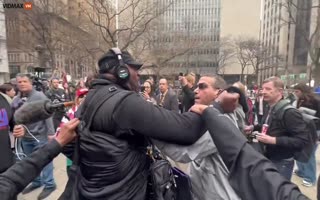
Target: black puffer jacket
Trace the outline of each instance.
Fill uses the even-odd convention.
[[[151,103],[147,102],[137,94],[133,92],[126,91],[115,85],[120,92],[119,92],[103,103],[96,113],[91,126],[91,131],[80,133],[80,174],[78,186],[79,195],[79,199],[86,199],[94,200],[98,199],[119,200],[142,200],[147,198],[147,183],[149,164],[149,159],[146,155],[146,146],[145,137],[150,137],[168,142],[188,145],[193,143],[203,134],[204,128],[201,118],[197,114],[191,113],[180,114],[155,106]],[[97,88],[103,89],[107,88],[112,84],[109,81],[100,79],[93,82],[93,87],[88,94],[82,108],[85,108],[86,103],[92,99],[92,95]],[[119,100],[118,95],[127,93],[124,98]]]
[[[194,104],[195,96],[194,98],[195,94],[194,92],[195,88],[196,87],[189,88],[187,85],[182,87],[182,93],[183,99],[182,101],[184,112],[187,112]]]
[[[294,109],[289,109],[285,111],[282,120],[277,119],[277,116],[272,109],[269,119],[269,127],[266,134],[276,138],[276,145],[269,144],[265,144],[266,148],[265,155],[268,159],[275,160],[279,160],[291,158],[293,157],[295,152],[301,151],[308,143],[308,134],[306,125],[303,119],[302,115],[298,110]],[[255,131],[261,131],[262,126],[257,124],[254,128]],[[262,124],[268,124],[266,121],[267,115],[262,120]]]

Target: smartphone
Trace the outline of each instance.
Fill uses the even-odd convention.
[[[145,90],[145,86],[141,86],[140,89],[141,92],[144,92]]]

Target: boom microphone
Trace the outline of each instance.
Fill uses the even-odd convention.
[[[63,108],[68,107],[74,105],[74,102],[53,103],[49,100],[40,100],[38,101],[28,102],[23,105],[15,112],[14,117],[16,124],[27,124],[34,123],[39,121],[44,120],[50,117],[54,114],[54,112]]]

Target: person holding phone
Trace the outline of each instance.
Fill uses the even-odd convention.
[[[149,102],[153,103],[155,106],[157,103],[154,97],[153,93],[153,89],[152,85],[153,87],[152,81],[148,79],[149,80],[146,80],[141,88],[141,93],[144,99]]]
[[[194,105],[195,101],[195,92],[194,94],[195,86],[195,75],[194,73],[190,73],[185,76],[183,76],[183,73],[180,73],[179,76],[179,80],[182,87],[182,99],[183,111],[186,112],[189,110],[192,105]]]

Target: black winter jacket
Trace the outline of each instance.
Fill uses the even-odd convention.
[[[188,111],[194,104],[195,97],[193,96],[195,96],[194,89],[195,89],[194,87],[190,88],[186,85],[187,86],[183,86],[182,89],[183,100],[182,101],[184,112],[188,112]]]
[[[80,132],[80,161],[79,165],[80,169],[78,184],[79,199],[98,200],[106,199],[111,200],[142,200],[147,198],[147,184],[149,164],[149,159],[146,155],[146,137],[150,137],[168,142],[187,145],[194,143],[204,132],[204,126],[200,116],[194,113],[187,113],[181,114],[164,109],[154,105],[146,101],[137,93],[123,90],[120,86],[114,84],[120,92],[115,95],[103,103],[96,113],[90,128],[91,132]],[[92,99],[94,91],[98,89],[108,88],[112,83],[106,80],[98,79],[93,82],[93,89],[90,90],[81,109],[85,108],[86,103]],[[124,93],[129,93],[123,99],[119,100],[116,96]]]
[[[266,151],[265,153],[266,157],[272,160],[279,160],[291,158],[293,157],[295,152],[299,152],[309,143],[308,136],[307,128],[302,116],[302,115],[298,110],[294,109],[289,109],[285,111],[282,120],[278,120],[271,110],[269,121],[268,119],[270,125],[268,129],[267,134],[273,137],[276,137],[276,145],[270,144],[266,144]],[[261,131],[261,125],[257,125],[259,126],[255,126],[255,130]],[[266,115],[262,120],[264,124],[267,117]]]

